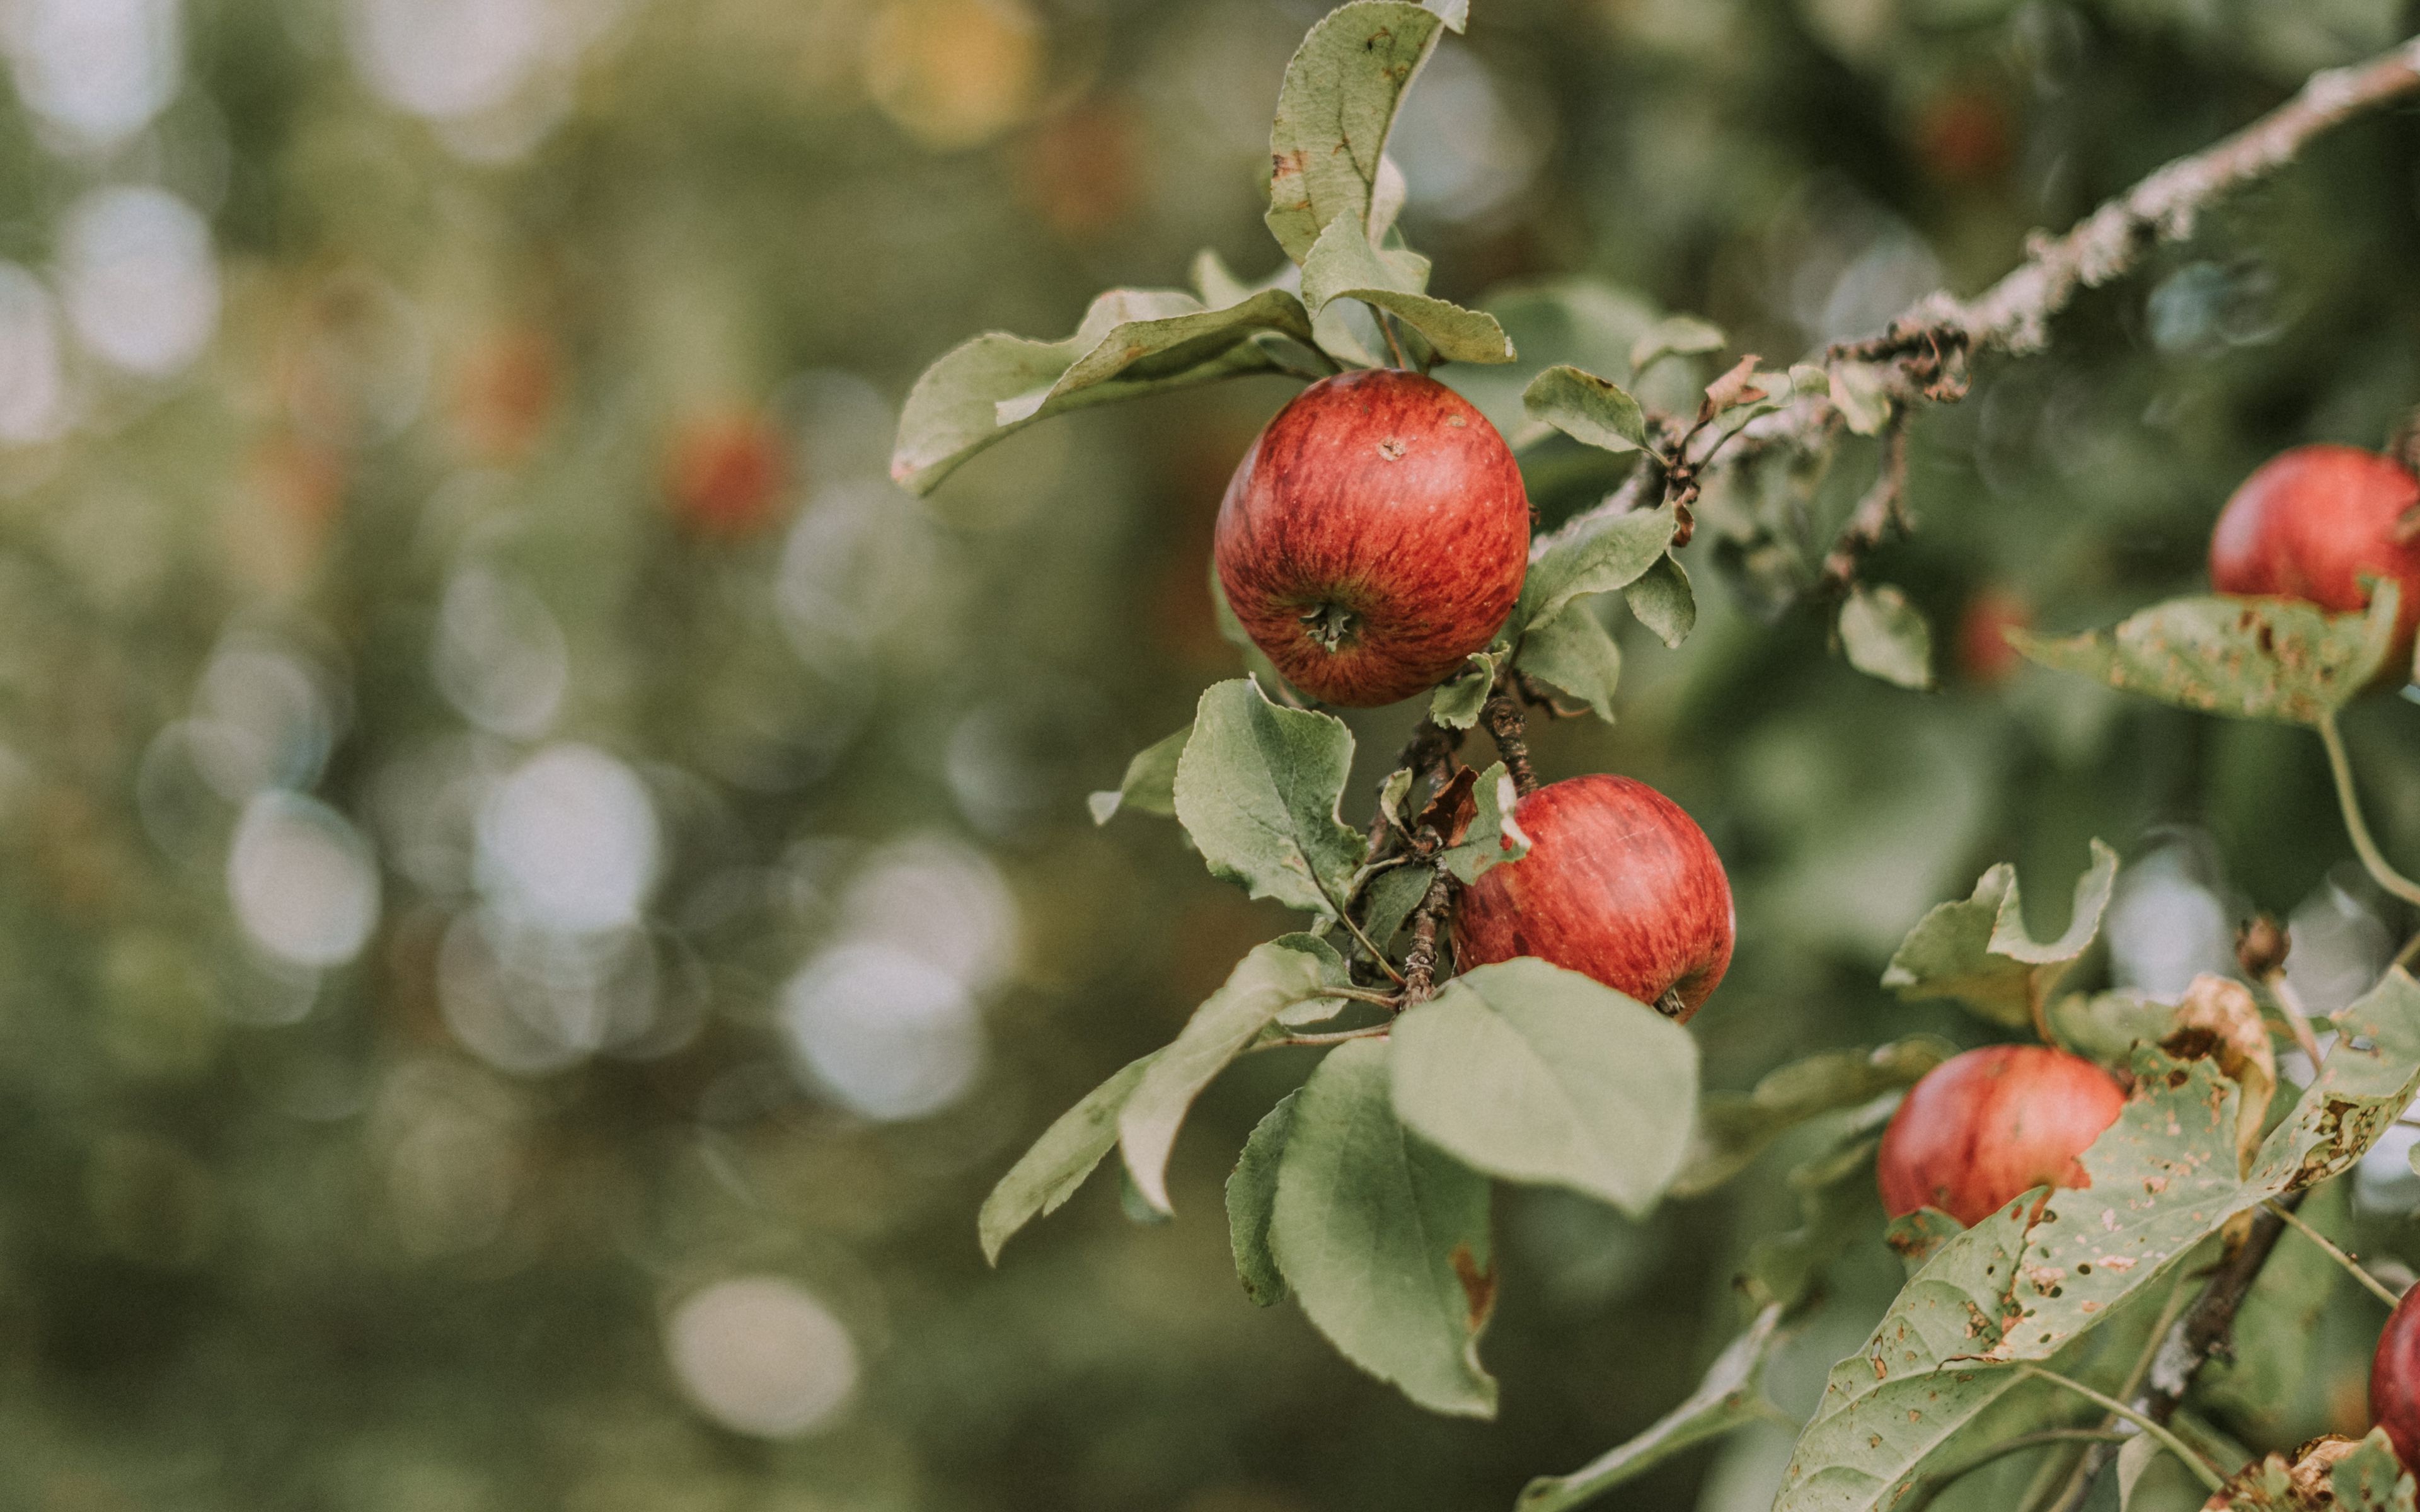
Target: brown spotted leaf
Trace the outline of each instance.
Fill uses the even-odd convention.
[[[2381,674],[2391,648],[2398,597],[2394,584],[2382,583],[2366,613],[2331,615],[2309,604],[2288,599],[2210,596],[2176,599],[2138,613],[2112,628],[2065,640],[2010,631],[2010,641],[2027,657],[2046,666],[2096,678],[2114,687],[2210,713],[2311,724],[2343,705]]]
[[[1265,222],[1272,234],[1296,264],[1305,262],[1323,230],[1342,215],[1370,236],[1386,146],[1402,99],[1446,27],[1446,19],[1421,6],[1390,0],[1355,0],[1338,8],[1314,25],[1286,68],[1271,134],[1272,173]]]

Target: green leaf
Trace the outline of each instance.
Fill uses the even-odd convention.
[[[1152,1208],[1164,1214],[1171,1211],[1166,1188],[1166,1163],[1185,1116],[1198,1093],[1287,1009],[1321,999],[1334,983],[1329,957],[1272,942],[1256,947],[1240,961],[1224,984],[1197,1009],[1176,1039],[1155,1057],[1117,1116],[1117,1139],[1139,1193]]]
[[[1214,874],[1244,885],[1254,898],[1270,897],[1296,909],[1336,916],[1362,856],[1365,839],[1341,818],[1341,805],[1353,754],[1353,737],[1342,721],[1329,715],[1284,708],[1271,702],[1249,678],[1215,684],[1201,699],[1191,737],[1179,759],[1173,795],[1176,813]]]
[[[1493,316],[1424,294],[1426,261],[1410,259],[1407,255],[1383,253],[1372,245],[1358,219],[1341,215],[1321,233],[1303,264],[1303,301],[1315,316],[1340,299],[1354,298],[1389,312],[1419,332],[1445,360],[1481,363],[1504,363],[1515,359],[1513,347]]]
[[[1429,717],[1436,723],[1450,729],[1467,730],[1476,723],[1494,687],[1497,672],[1509,649],[1499,642],[1484,651],[1472,653],[1466,659],[1464,669],[1437,687],[1431,700]]]
[[[1946,1041],[1920,1035],[1867,1050],[1836,1050],[1818,1053],[1767,1072],[1749,1093],[1712,1093],[1704,1101],[1683,1169],[1671,1187],[1676,1196],[1697,1196],[1720,1185],[1745,1168],[1786,1131],[1820,1115],[1855,1106],[1912,1084],[1955,1052]]]
[[[1885,1229],[1885,1242],[1900,1257],[1911,1280],[1941,1247],[1963,1231],[1963,1226],[1948,1214],[1931,1207],[1923,1207],[1889,1221]]]
[[[1762,1377],[1779,1335],[1782,1308],[1769,1304],[1759,1313],[1746,1331],[1723,1350],[1689,1397],[1641,1433],[1569,1475],[1532,1479],[1518,1496],[1515,1512],[1566,1512],[1635,1477],[1677,1454],[1752,1422],[1770,1418],[1772,1412],[1762,1397]]]
[[[2353,698],[2382,671],[2393,643],[2398,594],[2393,582],[2380,582],[2366,613],[2331,615],[2309,604],[2282,598],[2197,597],[2172,600],[2133,616],[2112,628],[2061,640],[2011,630],[2010,643],[2034,661],[2171,703],[2231,717],[2314,724]]]
[[[1668,647],[1677,649],[1694,628],[1697,614],[1693,590],[1681,563],[1668,552],[1624,590],[1625,601],[1634,617],[1661,639]]]
[[[2096,839],[2091,842],[2092,865],[2077,883],[2070,926],[2061,938],[2046,944],[2033,941],[2025,928],[2014,867],[2003,862],[1985,872],[1968,900],[1936,906],[1916,926],[1893,956],[1881,982],[1909,999],[1953,998],[1994,1022],[2013,1027],[2026,1027],[2063,973],[2090,948],[2112,893],[2118,863],[2116,854]]]
[[[1624,589],[1649,572],[1667,550],[1675,524],[1674,512],[1669,504],[1650,510],[1634,510],[1576,539],[1557,541],[1531,561],[1510,625],[1518,629],[1546,623],[1579,596]]]
[[[1326,1056],[1296,1096],[1295,1117],[1280,1160],[1270,1242],[1280,1270],[1311,1319],[1350,1361],[1432,1411],[1485,1418],[1496,1412],[1497,1384],[1479,1363],[1477,1344],[1493,1306],[1496,1280],[1490,1251],[1488,1182],[1406,1132],[1395,1116],[1389,1095],[1387,1045],[1377,1040],[1345,1041]]]
[[[2115,991],[2087,995],[2071,993],[2051,1003],[2048,1018],[2055,1041],[2081,1056],[2114,1067],[2129,1063],[2134,1044],[2156,1042],[2168,1033],[2177,1011],[2175,1005],[2157,1002],[2132,992]]]
[[[990,1192],[979,1211],[978,1234],[987,1262],[996,1265],[1002,1247],[1029,1221],[1056,1211],[1074,1194],[1106,1153],[1116,1144],[1118,1116],[1160,1052],[1155,1051],[1127,1064],[1054,1121]]]
[[[1839,411],[1852,433],[1863,436],[1878,435],[1888,418],[1892,408],[1878,369],[1865,363],[1845,363],[1829,374],[1827,391],[1830,401]]]
[[[1292,1127],[1296,1091],[1281,1099],[1254,1125],[1224,1190],[1232,1249],[1239,1280],[1251,1303],[1260,1306],[1273,1305],[1288,1296],[1288,1288],[1270,1247],[1269,1233],[1275,1207],[1279,1165]]]
[[[1466,886],[1497,865],[1521,860],[1528,853],[1530,841],[1513,819],[1518,792],[1503,763],[1497,761],[1480,774],[1473,787],[1476,813],[1463,840],[1439,855],[1438,863]]]
[[[1613,697],[1618,687],[1621,664],[1620,648],[1591,608],[1587,603],[1574,602],[1542,625],[1533,625],[1525,631],[1515,663],[1520,670],[1585,702],[1606,722],[1614,723]]]
[[[1376,230],[1371,214],[1385,150],[1402,98],[1433,50],[1449,20],[1420,6],[1387,0],[1355,0],[1335,9],[1313,26],[1287,67],[1273,122],[1267,228],[1295,263],[1305,264],[1323,230],[1342,219],[1357,228],[1365,246]]]
[[[1668,355],[1703,355],[1720,350],[1728,341],[1723,330],[1691,315],[1674,315],[1659,320],[1637,340],[1629,353],[1630,367],[1635,376]]]
[[[940,357],[919,378],[904,406],[891,470],[893,480],[915,494],[927,494],[973,454],[1036,420],[1066,410],[1227,377],[1280,370],[1280,364],[1255,339],[1272,332],[1309,345],[1313,340],[1310,316],[1295,294],[1270,288],[1222,309],[1206,309],[1189,294],[1171,290],[1113,290],[1095,299],[1074,335],[1053,343],[995,332],[977,336]]]
[[[1293,932],[1267,942],[1271,946],[1314,956],[1320,961],[1326,981],[1333,987],[1350,984],[1350,969],[1337,947],[1319,935],[1304,932]],[[1347,999],[1331,998],[1309,998],[1278,1011],[1273,1026],[1292,1027],[1331,1018],[1343,1010]]]
[[[1859,583],[1841,605],[1838,626],[1849,663],[1862,672],[1902,687],[1922,690],[1932,687],[1932,646],[1931,627],[1924,615],[1893,585],[1869,588]]]
[[[1192,729],[1189,725],[1137,753],[1130,760],[1118,790],[1093,793],[1087,802],[1095,825],[1106,825],[1123,807],[1168,818],[1174,815],[1174,780],[1178,760]]]
[[[1415,781],[1414,773],[1406,766],[1391,772],[1382,782],[1378,797],[1378,807],[1389,825],[1400,832],[1408,832],[1411,827],[1410,816],[1405,813],[1404,806]]]
[[[1405,1124],[1476,1170],[1509,1180],[1565,1186],[1640,1215],[1652,1207],[1680,1167],[1695,1109],[1698,1068],[1695,1042],[1680,1026],[1610,988],[1532,957],[1477,967],[1451,980],[1436,997],[1402,1014],[1391,1038],[1395,1107]]]
[[[1405,863],[1377,873],[1369,884],[1370,903],[1362,922],[1365,933],[1383,949],[1392,938],[1427,893],[1434,872],[1433,867]]]
[[[2420,986],[2398,968],[2336,1019],[2340,1041],[2295,1108],[2260,1146],[2249,1178],[2235,1177],[2236,1088],[2208,1060],[2177,1061],[2153,1049],[2137,1057],[2135,1090],[2118,1120],[2082,1157],[2090,1184],[2013,1203],[1945,1243],[1900,1295],[1863,1350],[1834,1368],[1818,1412],[1801,1435],[1776,1512],[1889,1507],[1929,1472],[2007,1423],[1989,1414],[2050,1386],[2022,1367],[2085,1358],[2093,1331],[2164,1297],[2177,1268],[2239,1212],[2348,1169],[2420,1088]]]
[[[1569,364],[1548,367],[1532,379],[1522,394],[1526,410],[1533,418],[1586,444],[1617,454],[1644,449],[1647,445],[1645,415],[1637,400],[1616,384]]]
[[[1761,1304],[1777,1304],[1792,1313],[1817,1291],[1829,1264],[1856,1242],[1869,1242],[1881,1212],[1872,1172],[1879,1131],[1890,1109],[1871,1105],[1853,1119],[1828,1150],[1790,1171],[1787,1184],[1797,1196],[1801,1222],[1799,1227],[1756,1241],[1740,1279],[1744,1291]]]
[[[2415,1512],[2415,1478],[2402,1466],[2383,1427],[2374,1427],[2358,1447],[2333,1468],[2330,1482],[2339,1512]]]

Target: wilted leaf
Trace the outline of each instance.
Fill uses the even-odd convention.
[[[1128,1063],[1055,1120],[991,1191],[981,1208],[978,1222],[979,1238],[987,1262],[995,1264],[1005,1242],[1032,1218],[1053,1212],[1074,1194],[1106,1153],[1117,1143],[1117,1118],[1159,1052],[1156,1051]]]
[[[1670,505],[1635,511],[1621,515],[1577,539],[1556,541],[1534,553],[1507,631],[1512,634],[1552,620],[1564,607],[1579,596],[1624,589],[1649,571],[1666,552],[1676,521]]]
[[[1530,841],[1515,822],[1516,787],[1500,761],[1479,774],[1472,788],[1474,814],[1462,837],[1437,856],[1438,863],[1466,885],[1494,867],[1522,859],[1528,852]]]
[[[904,406],[891,470],[893,480],[916,494],[928,493],[969,456],[1032,422],[1068,409],[1243,374],[1280,371],[1281,366],[1255,339],[1272,332],[1308,345],[1313,340],[1310,316],[1294,294],[1270,288],[1222,309],[1206,309],[1193,296],[1174,290],[1113,290],[1095,299],[1073,337],[1052,343],[996,332],[977,336],[940,357],[919,378]]]
[[[1762,1398],[1762,1377],[1778,1335],[1782,1308],[1769,1304],[1759,1313],[1746,1331],[1723,1350],[1689,1397],[1650,1427],[1577,1471],[1562,1476],[1536,1478],[1528,1484],[1516,1501],[1516,1512],[1561,1512],[1580,1505],[1688,1448],[1770,1415]]]
[[[1613,698],[1619,684],[1621,661],[1619,646],[1589,604],[1574,601],[1543,624],[1526,628],[1515,662],[1520,670],[1585,702],[1606,723],[1614,722]]]
[[[1873,677],[1907,688],[1922,690],[1932,687],[1932,648],[1930,624],[1897,587],[1888,585],[1870,588],[1861,584],[1854,589],[1839,609],[1838,628],[1847,659],[1853,667]]]
[[[1735,365],[1707,386],[1704,392],[1704,412],[1710,416],[1775,397],[1774,390],[1757,369],[1760,358],[1752,354],[1742,358]]]
[[[1908,999],[1953,997],[1993,1021],[2014,1027],[2028,1026],[2062,974],[2090,948],[2114,887],[2118,857],[2097,839],[2092,843],[2093,864],[2077,883],[2070,927],[2059,939],[2046,944],[2033,941],[2025,928],[2014,867],[2003,862],[1985,872],[1968,900],[1936,906],[1916,926],[1893,956],[1882,982]]]
[[[1451,980],[1435,998],[1403,1014],[1392,1036],[1393,1095],[1399,1116],[1425,1138],[1476,1169],[1509,1180],[1566,1186],[1639,1214],[1653,1205],[1680,1166],[1697,1096],[1697,1053],[1688,1033],[1661,1014],[1581,975],[1525,957],[1476,968]]]
[[[1625,601],[1633,616],[1671,648],[1679,647],[1694,628],[1696,614],[1695,596],[1686,574],[1678,561],[1668,552],[1624,590]]]
[[[2175,1055],[2201,1053],[2205,1042],[2223,1072],[2237,1083],[2241,1093],[2237,1144],[2245,1169],[2259,1144],[2267,1112],[2277,1083],[2274,1054],[2266,1025],[2248,988],[2235,980],[2206,973],[2195,977],[2174,1011],[2164,1043]]]
[[[1340,216],[1319,237],[1303,264],[1303,300],[1314,316],[1340,299],[1354,298],[1389,312],[1420,333],[1440,358],[1483,364],[1512,362],[1515,352],[1493,316],[1424,294],[1425,262],[1405,263],[1405,254],[1384,254],[1372,245],[1358,221]]]
[[[1643,449],[1647,444],[1645,417],[1637,401],[1617,384],[1566,363],[1546,368],[1531,380],[1522,394],[1528,415],[1584,443],[1618,454]]]
[[[1373,232],[1371,212],[1386,147],[1403,95],[1423,66],[1447,23],[1437,12],[1392,0],[1355,0],[1331,11],[1311,29],[1286,68],[1271,134],[1272,173],[1265,221],[1271,233],[1297,265],[1306,261],[1324,229],[1342,218],[1357,226],[1365,245]]]
[[[1728,339],[1721,329],[1694,316],[1679,315],[1664,317],[1638,338],[1628,354],[1632,374],[1640,373],[1668,355],[1701,355],[1720,350]]]
[[[1397,1120],[1390,1099],[1387,1045],[1357,1039],[1330,1051],[1295,1098],[1295,1114],[1281,1158],[1270,1240],[1280,1269],[1311,1321],[1350,1361],[1432,1411],[1485,1418],[1495,1414],[1497,1386],[1478,1361],[1477,1344],[1493,1306],[1496,1280],[1490,1247],[1488,1181],[1415,1137]]]
[[[1341,806],[1353,751],[1353,737],[1342,722],[1328,715],[1283,708],[1270,701],[1249,678],[1216,684],[1201,699],[1191,737],[1179,759],[1174,787],[1174,811],[1215,874],[1246,886],[1253,897],[1271,897],[1295,908],[1334,916],[1340,907],[1365,848],[1362,835],[1341,820]]]
[[[1836,1050],[1818,1053],[1768,1072],[1749,1093],[1711,1093],[1704,1099],[1685,1165],[1671,1188],[1676,1196],[1694,1196],[1711,1190],[1737,1174],[1790,1128],[1823,1114],[1855,1106],[1913,1083],[1955,1052],[1947,1041],[1921,1035],[1868,1050]]]
[[[1272,942],[1255,948],[1237,964],[1225,983],[1197,1009],[1178,1037],[1154,1058],[1118,1113],[1117,1136],[1129,1172],[1145,1202],[1162,1213],[1171,1211],[1166,1189],[1166,1163],[1186,1113],[1200,1091],[1286,1009],[1319,1000],[1334,984],[1335,959]]]
[[[2026,656],[2048,667],[2081,673],[2119,688],[2205,712],[2311,725],[2348,702],[2381,672],[2392,646],[2398,594],[2393,582],[2381,582],[2366,613],[2331,615],[2307,603],[2288,599],[2209,596],[2173,600],[2133,615],[2113,628],[2062,640],[2011,630],[2010,641]]]
[[[1174,783],[1177,762],[1192,730],[1189,725],[1143,749],[1131,758],[1118,790],[1093,793],[1087,802],[1095,825],[1106,825],[1123,807],[1165,817],[1174,815]]]
[[[1280,1099],[1253,1127],[1225,1188],[1232,1252],[1239,1279],[1250,1302],[1266,1307],[1285,1299],[1288,1290],[1268,1242],[1276,1196],[1279,1164],[1291,1129],[1296,1092]]]

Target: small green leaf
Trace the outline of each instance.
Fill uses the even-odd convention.
[[[1694,628],[1697,614],[1693,590],[1683,565],[1668,552],[1624,590],[1625,601],[1632,614],[1668,647],[1677,649]]]
[[[1166,1163],[1186,1113],[1200,1091],[1287,1009],[1321,999],[1332,983],[1329,960],[1273,941],[1256,948],[1240,961],[1225,983],[1197,1009],[1176,1039],[1156,1056],[1118,1114],[1117,1139],[1139,1192],[1151,1207],[1163,1213],[1171,1211],[1166,1186]]]
[[[1128,1063],[1055,1120],[991,1191],[982,1207],[978,1221],[979,1238],[987,1262],[996,1265],[1002,1247],[1028,1221],[1056,1211],[1074,1194],[1106,1153],[1116,1144],[1118,1116],[1160,1052],[1156,1051]]]
[[[1245,886],[1253,897],[1272,897],[1291,907],[1335,917],[1361,858],[1364,838],[1341,818],[1341,805],[1353,754],[1353,737],[1342,721],[1329,715],[1283,708],[1270,701],[1250,679],[1236,679],[1212,686],[1201,699],[1193,732],[1178,762],[1173,792],[1175,811],[1214,874]]]
[[[1431,1411],[1488,1419],[1497,1410],[1497,1384],[1480,1364],[1476,1346],[1493,1307],[1496,1281],[1490,1248],[1488,1181],[1412,1135],[1397,1119],[1390,1102],[1387,1045],[1376,1040],[1356,1040],[1330,1051],[1299,1092],[1280,1167],[1269,1241],[1280,1268],[1311,1322],[1352,1362]]]
[[[2111,629],[2060,640],[2012,630],[2010,641],[2032,661],[2100,680],[2114,687],[2210,713],[2312,725],[2350,700],[2380,675],[2393,644],[2398,595],[2395,583],[2380,582],[2367,613],[2331,615],[2307,603],[2279,598],[2200,597],[2172,600],[2131,617]]]
[[[1799,363],[1791,366],[1788,370],[1792,392],[1797,395],[1827,394],[1830,387],[1829,375],[1822,365],[1810,363]]]
[[[1869,675],[1903,687],[1923,691],[1932,686],[1931,628],[1924,615],[1893,585],[1869,588],[1859,583],[1842,604],[1838,617],[1838,629],[1849,664]]]
[[[2091,841],[2092,865],[2077,883],[2071,924],[2060,939],[2046,943],[2033,941],[2025,928],[2014,868],[2004,862],[1988,870],[1967,900],[1937,905],[1919,921],[1893,956],[1881,982],[1908,999],[1953,998],[1992,1021],[2012,1027],[2028,1026],[2063,973],[2090,948],[2112,893],[2118,863],[2116,853],[2097,840]]]
[[[1383,949],[1393,937],[1427,893],[1435,870],[1426,865],[1407,864],[1392,867],[1374,875],[1369,886],[1369,906],[1362,924],[1365,933]]]
[[[1695,316],[1678,314],[1660,320],[1637,339],[1629,352],[1630,368],[1635,377],[1668,355],[1700,355],[1719,351],[1728,341],[1723,330]]]
[[[2358,1447],[2332,1468],[2330,1485],[2339,1512],[2415,1512],[2415,1478],[2402,1466],[2383,1427],[2374,1427]]]
[[[1818,1053],[1768,1072],[1749,1093],[1713,1093],[1705,1098],[1684,1167],[1671,1187],[1676,1196],[1695,1196],[1714,1189],[1743,1170],[1787,1130],[1823,1114],[1853,1107],[1911,1085],[1955,1052],[1946,1041],[1920,1035],[1866,1051],[1836,1050]]]
[[[1518,792],[1503,763],[1497,761],[1480,774],[1474,785],[1475,815],[1464,839],[1438,856],[1438,863],[1466,886],[1497,865],[1518,861],[1528,855],[1530,842],[1514,819]]]
[[[1586,444],[1618,454],[1643,449],[1647,446],[1646,419],[1637,400],[1616,384],[1569,364],[1548,367],[1532,379],[1522,394],[1526,410],[1533,418]]]
[[[1378,798],[1378,808],[1389,825],[1398,832],[1407,832],[1411,827],[1410,816],[1405,813],[1404,807],[1415,780],[1414,773],[1407,767],[1392,771],[1382,782]]]
[[[1280,370],[1276,361],[1255,339],[1266,333],[1283,334],[1307,345],[1313,339],[1310,316],[1295,295],[1270,288],[1226,308],[1207,310],[1190,295],[1171,290],[1114,290],[1096,298],[1074,335],[1053,343],[995,332],[974,337],[939,358],[919,378],[903,409],[891,471],[893,480],[915,494],[928,493],[970,456],[1033,421],[1065,410],[1233,376]]]
[[[1359,220],[1341,215],[1321,234],[1303,264],[1303,301],[1316,316],[1340,299],[1353,298],[1388,311],[1419,332],[1442,359],[1480,363],[1509,363],[1516,354],[1495,317],[1423,293],[1426,261],[1408,259],[1405,255],[1383,253],[1371,244]]]
[[[1365,245],[1375,230],[1371,214],[1387,144],[1402,98],[1431,54],[1449,19],[1419,6],[1387,0],[1355,0],[1331,11],[1312,28],[1286,68],[1273,124],[1267,227],[1295,264],[1305,263],[1324,229],[1342,218],[1358,228]]]
[[[1292,1126],[1296,1092],[1280,1099],[1251,1130],[1224,1192],[1235,1270],[1249,1298],[1257,1306],[1270,1306],[1285,1299],[1289,1291],[1269,1243],[1269,1232],[1275,1206],[1279,1164]]]
[[[1576,597],[1627,588],[1652,569],[1667,550],[1676,520],[1671,507],[1668,505],[1650,510],[1636,510],[1618,516],[1590,533],[1573,540],[1557,541],[1532,559],[1510,624],[1516,628],[1547,623]]]
[[[1464,669],[1437,687],[1431,700],[1429,718],[1448,729],[1467,730],[1476,723],[1495,685],[1497,670],[1508,649],[1500,643],[1467,656]]]
[[[1687,1032],[1656,1011],[1578,974],[1525,957],[1476,968],[1451,980],[1436,997],[1401,1015],[1391,1040],[1395,1106],[1406,1124],[1465,1164],[1506,1180],[1566,1186],[1639,1215],[1652,1206],[1679,1169],[1695,1111],[1698,1053]]]
[[[1522,671],[1589,704],[1606,724],[1616,721],[1612,701],[1619,683],[1621,662],[1620,648],[1591,608],[1584,602],[1572,602],[1543,625],[1530,625],[1524,633],[1515,664]]]
[[[1569,1475],[1533,1479],[1519,1495],[1515,1512],[1561,1512],[1579,1506],[1681,1452],[1772,1414],[1762,1398],[1762,1378],[1779,1335],[1782,1309],[1769,1304],[1760,1312],[1746,1331],[1723,1350],[1689,1397],[1641,1433]]]
[[[1192,729],[1189,725],[1137,753],[1130,761],[1118,790],[1094,792],[1087,802],[1095,825],[1106,825],[1123,807],[1168,818],[1174,815],[1174,779],[1178,760]]]
[[[2086,1058],[2118,1068],[2129,1063],[2135,1044],[2156,1042],[2169,1032],[2176,1011],[2175,1004],[2164,1004],[2125,990],[2088,994],[2069,994],[2051,1003],[2048,1020],[2055,1042]]]

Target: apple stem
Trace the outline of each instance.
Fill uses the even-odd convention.
[[[1384,309],[1374,305],[1371,307],[1394,361],[1394,365],[1400,369],[1407,369],[1411,366],[1399,341],[1389,316]]]

